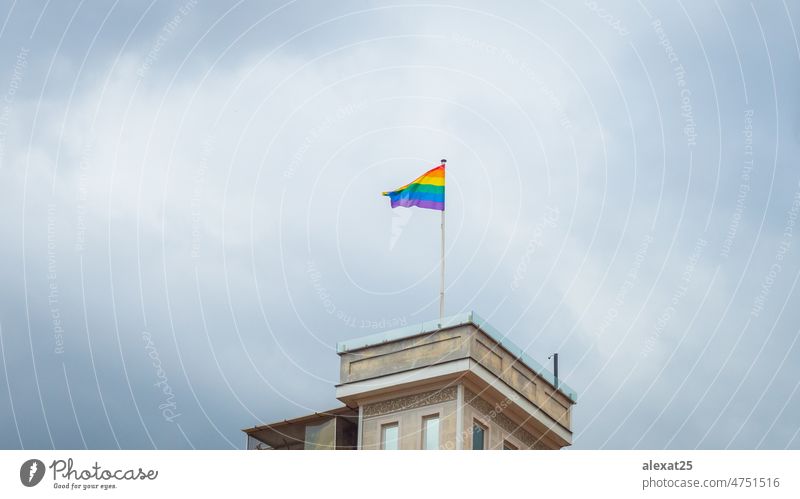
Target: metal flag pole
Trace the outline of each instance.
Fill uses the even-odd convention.
[[[444,304],[445,282],[445,212],[444,205],[441,214],[441,255],[440,270],[441,274],[440,285],[440,327],[444,317]],[[446,159],[442,159],[441,164],[446,166]],[[445,177],[446,175],[446,167],[445,169]]]

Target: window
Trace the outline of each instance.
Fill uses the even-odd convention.
[[[485,450],[485,443],[486,427],[482,425],[476,421],[473,422],[472,437],[472,450]]]
[[[332,418],[320,424],[314,425],[307,425],[305,429],[304,450],[335,449],[336,418]]]
[[[518,450],[518,447],[506,440],[505,440],[503,444],[503,450]]]
[[[399,432],[398,423],[389,423],[391,424],[382,425],[381,430],[381,449],[386,450],[398,450],[398,436]]]
[[[424,417],[422,421],[422,450],[437,450],[440,448],[439,441],[439,417],[437,413],[436,415]]]

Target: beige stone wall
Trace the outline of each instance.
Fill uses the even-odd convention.
[[[509,401],[492,403],[477,395],[468,389],[464,389],[464,413],[463,417],[464,431],[464,449],[472,449],[472,431],[473,423],[477,422],[486,428],[484,445],[486,449],[502,449],[505,440],[520,450],[528,449],[542,450],[552,448],[539,435],[535,435],[521,428],[518,422],[516,422],[506,414],[506,409],[509,405]]]
[[[551,449],[570,444],[572,400],[557,390],[543,377],[473,324],[465,325],[383,343],[340,354],[340,383],[358,388],[341,400],[351,406],[361,406],[364,411],[362,430],[362,449],[376,449],[380,447],[381,425],[398,422],[400,439],[399,446],[403,449],[421,449],[423,418],[438,412],[440,420],[440,443],[442,448],[456,448],[456,435],[461,435],[464,449],[470,449],[472,442],[472,424],[476,419],[487,428],[486,443],[488,449],[501,449],[505,440],[519,449]],[[454,386],[439,391],[432,388],[449,383],[460,383],[464,388],[462,429],[456,429],[456,390]],[[458,367],[449,371],[443,366],[434,377],[424,378],[424,367],[445,364]],[[500,378],[511,390],[497,386],[480,395],[492,378]],[[504,410],[493,401],[498,397],[511,397],[509,410]],[[372,379],[382,380],[381,388],[370,388]],[[564,429],[553,428],[549,417],[558,422]],[[530,408],[529,401],[549,418]],[[409,377],[397,374],[407,372]]]
[[[364,405],[364,418],[362,428],[362,449],[379,449],[382,425],[398,423],[399,431],[399,448],[405,450],[417,450],[421,448],[423,418],[435,414],[440,417],[440,449],[456,449],[457,425],[457,387],[448,387],[440,390],[432,390],[417,394],[403,396]],[[540,450],[557,448],[549,441],[522,428],[520,422],[512,418],[507,410],[511,402],[491,402],[465,388],[463,392],[464,398],[462,428],[463,449],[472,449],[472,430],[473,422],[477,421],[486,428],[485,443],[487,449],[502,449],[505,441],[522,450],[531,449]]]
[[[471,358],[491,373],[504,381],[518,393],[535,405],[567,429],[571,430],[571,413],[572,401],[487,335],[472,325],[464,325],[440,331],[372,346],[341,354],[340,383],[345,384],[464,358]]]
[[[467,349],[471,326],[462,326],[454,328],[365,348],[352,352],[341,354],[340,373],[340,383],[347,383],[402,371],[422,366],[426,366],[466,357],[468,353]]]
[[[439,390],[426,391],[422,393],[404,396],[364,405],[364,417],[362,425],[362,449],[380,449],[381,427],[387,424],[398,423],[399,429],[399,449],[410,450],[422,449],[422,426],[423,418],[435,414],[439,415],[440,449],[455,448],[456,422],[456,387],[449,387]]]
[[[535,405],[537,406],[567,429],[571,429],[571,413],[572,401],[556,389],[527,366],[479,330],[471,336],[470,348],[471,356],[494,375],[500,378]]]

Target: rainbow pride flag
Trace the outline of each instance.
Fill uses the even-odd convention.
[[[438,166],[430,170],[413,181],[393,191],[381,193],[385,196],[389,196],[392,209],[399,206],[406,207],[416,206],[422,208],[444,211],[445,191],[445,164],[443,163]]]

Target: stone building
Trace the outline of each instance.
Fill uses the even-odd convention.
[[[340,382],[336,387],[336,396],[345,406],[326,412],[246,429],[248,449],[558,449],[572,444],[571,410],[577,399],[576,393],[522,351],[473,312],[339,343],[337,349],[340,360]]]

